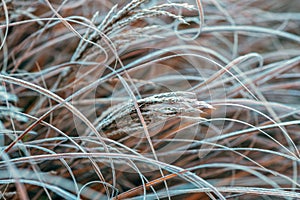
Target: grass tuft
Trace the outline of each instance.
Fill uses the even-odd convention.
[[[0,8],[0,199],[213,199],[300,199],[299,169],[300,159],[300,7],[296,1],[250,1],[212,0],[208,1],[134,0],[118,1],[112,0],[90,1],[86,0],[70,1],[45,0],[41,1],[1,0]]]

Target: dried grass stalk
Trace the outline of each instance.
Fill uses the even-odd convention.
[[[176,116],[180,117],[195,116],[196,113],[199,118],[203,110],[212,109],[212,106],[202,101],[198,101],[195,94],[190,92],[174,92],[158,94],[148,97],[137,100],[137,103],[145,121],[148,125],[151,123],[156,123],[160,121],[166,121],[166,120]],[[103,112],[99,119],[100,121],[99,125],[97,128],[103,131],[108,132],[106,136],[113,136],[125,130],[129,132],[131,131],[142,130],[143,128],[136,111],[133,100],[131,101],[113,106]]]

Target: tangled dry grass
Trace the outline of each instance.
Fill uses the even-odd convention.
[[[277,1],[190,0],[186,1],[160,0],[103,0],[99,1],[85,0],[40,0],[2,0],[0,4],[0,83],[0,199],[300,199],[299,183],[300,143],[300,4],[295,0]]]

